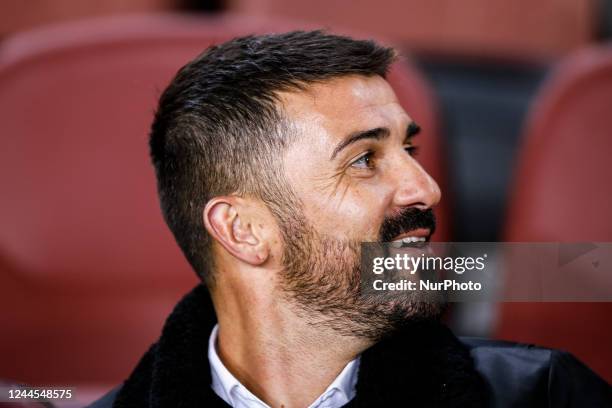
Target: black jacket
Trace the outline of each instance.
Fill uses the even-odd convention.
[[[355,397],[347,407],[560,407],[612,407],[612,392],[610,386],[568,353],[536,347],[505,342],[471,339],[458,339],[441,323],[419,323],[373,346],[362,354]],[[89,407],[94,408],[225,407],[229,406],[212,391],[206,346],[216,318],[206,287],[198,286],[178,304],[166,322],[160,340],[151,347],[125,382]]]

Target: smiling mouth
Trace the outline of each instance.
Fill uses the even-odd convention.
[[[431,235],[431,231],[428,229],[419,229],[411,231],[398,235],[392,242],[391,240],[391,245],[396,248],[409,247],[420,247],[425,245],[429,242]]]

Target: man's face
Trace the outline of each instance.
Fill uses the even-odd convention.
[[[413,158],[414,139],[419,128],[403,110],[389,84],[379,76],[367,77],[354,75],[340,78],[309,86],[306,91],[282,94],[282,107],[296,137],[284,157],[285,176],[301,207],[280,223],[285,242],[284,261],[285,271],[281,289],[300,306],[323,317],[316,323],[325,324],[347,334],[377,339],[403,320],[437,314],[439,308],[416,304],[406,299],[385,304],[376,304],[359,296],[360,252],[359,243],[370,241],[391,241],[404,237],[429,238],[435,226],[431,209],[440,200],[440,192],[436,183]]]
[[[384,220],[397,215],[406,208],[430,209],[438,203],[441,194],[438,185],[410,154],[415,142],[415,124],[402,108],[389,84],[382,77],[349,76],[310,86],[308,91],[284,94],[283,107],[290,121],[296,128],[297,135],[285,158],[286,177],[302,203],[305,217],[314,225],[320,234],[339,239],[355,239],[361,241],[378,241],[381,226]],[[428,236],[429,231],[417,230],[413,235]]]

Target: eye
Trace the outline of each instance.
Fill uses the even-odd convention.
[[[374,166],[373,152],[367,152],[351,163],[351,167],[362,169],[372,169]]]
[[[409,155],[413,157],[417,156],[419,152],[419,148],[418,146],[410,145],[406,145],[404,148],[404,149]]]

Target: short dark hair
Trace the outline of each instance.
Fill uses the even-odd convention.
[[[277,92],[303,89],[309,84],[352,74],[384,77],[397,54],[394,49],[382,46],[370,40],[357,40],[320,31],[295,31],[281,34],[241,37],[209,48],[181,69],[161,96],[150,134],[150,153],[156,172],[160,203],[165,220],[186,257],[200,278],[210,284],[210,270],[213,265],[210,252],[211,239],[204,228],[202,212],[208,200],[216,196],[229,194],[252,195],[260,198],[271,207],[278,202],[284,181],[278,158],[283,149],[290,143],[288,130],[278,103]]]

